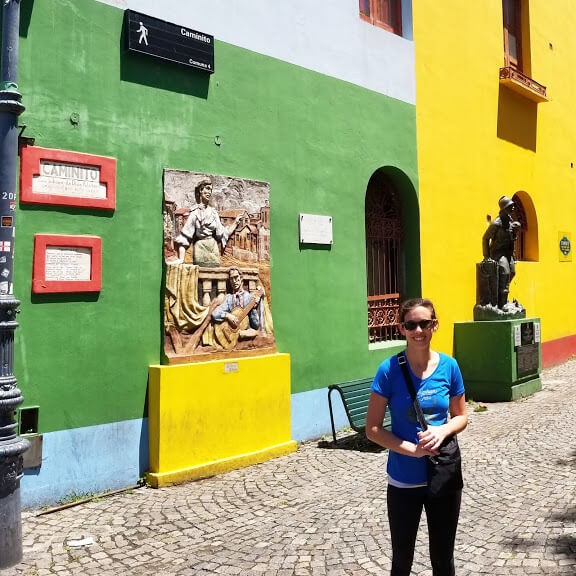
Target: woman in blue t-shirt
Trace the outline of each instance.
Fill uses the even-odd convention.
[[[366,422],[366,433],[369,439],[389,450],[387,470],[388,474],[387,502],[393,554],[391,576],[408,576],[411,569],[417,532],[422,509],[426,510],[430,544],[430,555],[434,576],[451,576],[455,575],[453,553],[461,499],[461,490],[439,497],[430,496],[427,489],[427,465],[425,457],[437,455],[440,446],[446,437],[462,432],[467,424],[467,412],[462,377],[456,361],[447,355],[433,351],[430,347],[431,339],[438,326],[434,305],[430,300],[417,298],[404,302],[400,309],[400,331],[407,341],[406,356],[414,387],[429,426],[425,432],[419,426],[407,386],[396,355],[382,362],[373,382]],[[382,427],[387,407],[391,416],[391,432]]]

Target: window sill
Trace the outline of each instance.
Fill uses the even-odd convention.
[[[500,69],[500,84],[505,86],[527,98],[537,103],[547,102],[547,88],[519,71],[511,67],[505,67]]]
[[[374,350],[378,350],[398,348],[398,351],[403,350],[406,346],[406,340],[402,339],[403,340],[398,340],[384,341],[373,343],[369,343],[368,347],[370,351]]]

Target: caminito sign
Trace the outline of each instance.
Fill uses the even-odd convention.
[[[214,37],[200,32],[129,10],[126,10],[127,47],[129,51],[139,52],[206,71],[210,73],[214,73]]]

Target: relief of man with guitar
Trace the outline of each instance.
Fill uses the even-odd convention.
[[[244,289],[242,272],[237,268],[232,266],[229,271],[229,280],[231,292],[227,294],[224,300],[212,313],[212,319],[214,323],[214,331],[216,340],[224,349],[229,350],[233,349],[239,340],[245,340],[255,338],[260,327],[260,316],[258,310],[258,306],[265,292],[259,286],[259,293],[256,297]]]

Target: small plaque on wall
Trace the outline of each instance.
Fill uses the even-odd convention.
[[[529,345],[530,344],[534,344],[535,341],[534,336],[534,322],[524,322],[520,324],[521,338],[521,346]]]
[[[532,374],[537,374],[539,367],[539,345],[535,343],[533,344],[523,345],[518,348],[516,353],[517,367],[517,376],[520,378]]]
[[[520,346],[521,344],[521,328],[519,324],[518,325],[514,325],[514,347],[516,348]]]
[[[571,243],[571,234],[568,232],[558,232],[558,236],[559,262],[572,262]]]
[[[332,216],[309,214],[304,214],[300,213],[299,218],[300,244],[318,244],[333,245]]]
[[[99,292],[101,288],[101,238],[96,236],[81,236],[36,234],[34,238],[34,256],[32,290],[35,293],[90,292]]]
[[[116,197],[116,159],[112,158],[61,150],[33,147],[23,147],[21,154],[20,185],[20,201],[24,203],[62,205],[109,210],[114,210]]]

